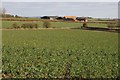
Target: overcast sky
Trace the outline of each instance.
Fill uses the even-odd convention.
[[[4,2],[116,2],[120,1],[120,0],[1,0]]]
[[[56,15],[54,16],[63,16],[67,15],[78,16],[87,16],[101,18],[117,18],[118,16],[118,3],[116,2],[5,2],[2,4],[3,6],[7,11],[8,12],[15,15],[15,14],[23,16],[31,16],[29,17],[36,16],[45,16],[47,15],[52,16]]]

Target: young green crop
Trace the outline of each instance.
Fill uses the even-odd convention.
[[[54,78],[59,77],[57,78],[65,77],[65,75],[72,77],[77,76],[75,77],[79,77],[81,76],[85,78],[90,78],[88,77],[95,78],[102,78],[100,77],[107,78],[113,78],[117,77],[118,73],[118,46],[118,35],[117,33],[103,32],[87,31],[81,30],[69,30],[65,29],[67,30],[3,30],[3,50],[2,48],[3,56],[3,73],[7,73],[11,74],[15,78],[27,78],[25,77],[34,78],[42,78],[46,77],[46,78],[50,77]]]

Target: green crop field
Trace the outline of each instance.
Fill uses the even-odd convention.
[[[34,77],[39,78],[37,77],[42,78],[46,77],[47,78],[51,77],[54,78],[58,77],[59,78],[64,77],[70,75],[68,76],[75,77],[73,76],[79,77],[81,76],[85,78],[112,78],[116,78],[118,75],[118,33],[102,32],[93,31],[81,30],[67,30],[69,29],[63,30],[51,30],[47,29],[45,30],[3,30],[3,44],[2,55],[3,73],[10,74],[15,78],[24,78],[28,77],[30,78]]]
[[[51,24],[52,29],[53,27],[56,28],[79,28],[84,24],[80,22],[50,22]],[[30,21],[2,21],[2,28],[13,28],[13,24],[15,23],[20,26],[25,23],[32,23],[30,22],[38,24],[38,28],[43,28],[43,22],[41,21],[32,21],[34,22]],[[107,27],[107,24],[103,23],[88,23],[88,26],[93,27]]]

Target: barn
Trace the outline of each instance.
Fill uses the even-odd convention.
[[[77,17],[76,19],[79,21],[83,22],[87,22],[87,18],[83,17]]]
[[[45,16],[41,17],[41,19],[50,19],[50,17],[48,16]]]
[[[64,16],[64,20],[69,21],[77,21],[76,17],[77,18],[78,17],[74,16]]]

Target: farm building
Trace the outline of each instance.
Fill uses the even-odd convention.
[[[63,17],[58,17],[55,19],[59,20],[63,20],[65,18]]]
[[[50,20],[54,20],[59,17],[57,16],[49,16],[50,18]]]
[[[87,22],[87,18],[83,17],[77,17],[76,19],[79,21],[83,22]]]
[[[47,16],[43,16],[43,17],[40,18],[42,19],[49,19],[51,18]]]
[[[78,17],[74,16],[64,16],[64,20],[69,21],[77,21],[76,17],[77,18]]]
[[[46,19],[53,20],[59,17],[57,16],[44,16],[40,18],[42,19]]]

